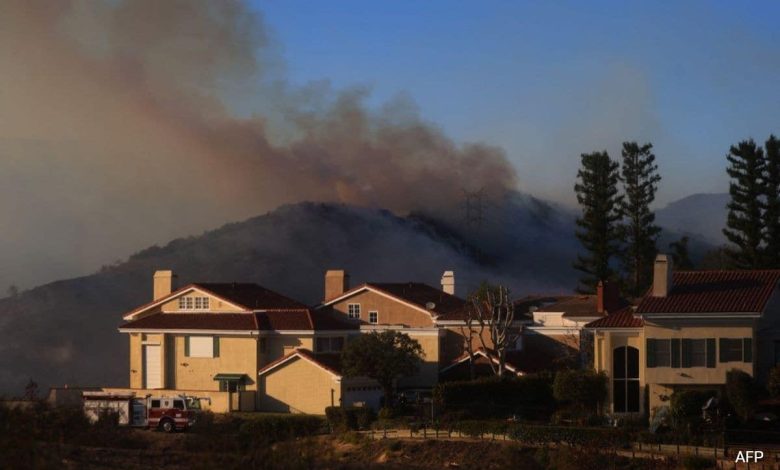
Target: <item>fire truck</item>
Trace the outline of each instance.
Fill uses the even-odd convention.
[[[144,397],[137,397],[133,394],[120,394],[101,392],[84,392],[83,397],[85,414],[93,422],[98,420],[104,413],[116,413],[118,420],[118,424],[129,426],[161,430],[166,432],[183,431],[194,425],[201,408],[200,398],[182,395],[172,396],[160,396],[148,395]]]

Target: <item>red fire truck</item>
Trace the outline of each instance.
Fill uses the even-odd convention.
[[[132,394],[117,394],[101,392],[83,392],[85,414],[93,421],[97,421],[102,413],[110,412],[118,414],[118,424],[153,429],[158,429],[166,432],[183,431],[194,425],[197,419],[197,415],[201,409],[200,398],[182,395],[174,396],[158,396],[148,395],[144,397],[137,397]]]

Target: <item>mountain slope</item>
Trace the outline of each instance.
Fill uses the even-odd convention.
[[[730,199],[728,193],[714,193],[710,194],[695,194],[670,203],[665,207],[655,212],[658,224],[668,229],[685,234],[694,235],[714,245],[721,245],[727,242],[721,230],[725,227],[727,211],[726,206]]]
[[[521,197],[500,211],[501,217],[515,217],[502,236],[482,235],[486,241],[478,248],[453,224],[417,217],[402,218],[385,211],[337,205],[307,203],[283,207],[268,214],[223,227],[200,236],[174,240],[166,246],[148,248],[120,264],[108,267],[93,275],[50,283],[24,292],[15,297],[0,300],[0,393],[19,393],[30,377],[43,386],[68,383],[72,385],[125,385],[127,378],[127,339],[116,331],[123,313],[151,299],[151,274],[157,269],[170,268],[178,272],[180,285],[193,281],[251,281],[314,305],[321,299],[324,271],[328,268],[346,268],[355,282],[419,280],[436,286],[444,269],[455,269],[458,293],[462,295],[485,278],[503,282],[524,291],[561,291],[572,285],[574,277],[564,260],[575,246],[565,218],[549,207],[549,213],[531,213],[519,204],[535,204]],[[475,252],[486,253],[487,262]],[[557,232],[545,235],[545,229]]]

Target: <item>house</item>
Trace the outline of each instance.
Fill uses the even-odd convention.
[[[355,404],[378,407],[383,393],[375,381],[365,378],[348,378],[341,373],[340,353],[346,343],[357,335],[390,330],[405,333],[420,343],[425,359],[416,375],[398,379],[398,389],[429,389],[439,381],[441,372],[462,366],[468,337],[474,352],[482,347],[493,348],[488,331],[482,331],[483,342],[470,332],[466,321],[472,304],[455,295],[454,272],[444,272],[440,288],[417,282],[391,283],[368,282],[350,288],[348,274],[342,270],[329,270],[325,274],[323,300],[318,306],[312,307],[258,285],[247,283],[192,283],[176,289],[176,276],[170,271],[157,271],[153,276],[153,300],[125,314],[119,330],[129,338],[129,389],[110,389],[117,393],[131,392],[137,395],[151,393],[192,395],[207,399],[205,405],[214,411],[255,410],[282,412],[322,413],[327,406]],[[543,362],[539,356],[526,355],[517,360],[524,366],[509,365],[517,374],[525,373]],[[518,335],[526,321],[521,319],[514,326]]]
[[[597,371],[604,371],[610,378],[608,411],[615,413],[651,413],[656,409],[667,405],[674,391],[688,389],[715,390],[725,384],[727,372],[732,369],[742,370],[761,381],[780,358],[780,296],[778,290],[779,270],[713,271],[673,271],[671,260],[661,253],[655,260],[652,287],[635,308],[627,307],[587,324],[586,328],[594,334],[594,366]]]
[[[338,352],[351,333],[358,333],[353,325],[321,315],[299,302],[255,284],[243,283],[193,283],[174,290],[175,276],[171,271],[156,271],[153,281],[153,301],[124,314],[125,323],[118,330],[129,336],[129,391],[138,394],[149,392],[187,394],[209,399],[206,404],[214,411],[253,410],[269,407],[275,411],[323,411],[324,407],[350,401],[349,393],[345,393],[345,384],[338,380],[327,387],[308,388],[303,401],[284,407],[267,395],[263,387],[278,390],[278,380],[291,380],[286,370],[293,367],[294,358],[313,350],[306,363],[312,371],[321,370],[318,354]],[[291,360],[273,368],[273,374],[269,373],[268,366],[285,357]]]

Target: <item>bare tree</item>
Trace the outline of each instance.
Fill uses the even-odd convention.
[[[513,328],[514,316],[514,307],[509,298],[509,289],[500,286],[496,289],[489,289],[481,296],[472,296],[472,307],[469,311],[467,323],[472,333],[476,330],[472,326],[475,322],[477,326],[476,333],[482,347],[489,356],[492,351],[496,356],[498,364],[495,364],[493,360],[487,360],[494,374],[500,377],[504,375],[506,360],[506,352],[509,345],[514,344],[518,336],[517,331]],[[492,348],[488,348],[483,333],[486,328],[489,332]]]
[[[469,374],[470,380],[474,380],[476,375],[474,361],[474,335],[482,337],[486,325],[476,322],[476,315],[473,315],[469,308],[469,313],[466,318],[465,324],[461,329],[461,333],[464,339],[464,348],[468,355],[469,365]]]

